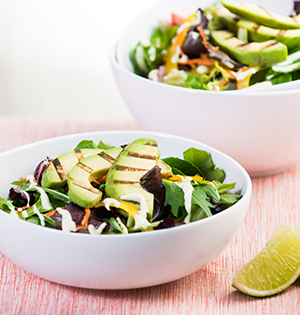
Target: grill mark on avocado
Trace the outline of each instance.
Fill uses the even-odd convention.
[[[86,165],[81,162],[79,162],[78,161],[77,166],[86,172],[90,174],[93,172],[95,172],[93,171],[95,170],[90,167]]]
[[[84,157],[81,150],[79,149],[78,149],[74,151],[76,158],[77,156],[78,161],[81,161]]]
[[[60,179],[63,180],[65,179],[65,172],[58,158],[55,158],[52,162],[53,165]]]
[[[237,47],[235,48],[242,47],[252,44],[251,43],[245,42],[244,42],[235,46]]]
[[[261,25],[257,24],[255,24],[252,28],[254,32],[257,32]]]
[[[73,184],[85,190],[89,191],[93,193],[97,193],[97,192],[101,193],[100,191],[96,189],[92,186],[87,186],[82,184],[84,183],[77,182],[74,178],[70,177],[69,176],[69,180],[72,181]]]
[[[261,48],[260,51],[261,51],[269,47],[274,46],[279,43],[275,41],[273,41],[269,43]]]
[[[296,24],[300,25],[300,21],[296,18],[298,17],[291,17],[291,18]]]
[[[138,172],[142,171],[147,172],[148,172],[148,169],[144,169],[132,167],[119,165],[115,165],[115,169],[119,171],[123,171]]]
[[[154,156],[146,154],[141,154],[138,152],[129,151],[128,154],[128,156],[139,158],[143,159],[156,160],[156,156]]]
[[[287,30],[279,30],[278,34],[276,35],[282,37],[285,35],[286,31]]]
[[[274,16],[271,12],[260,6],[259,6],[263,11],[273,18],[274,18]]]
[[[147,142],[146,142],[142,145],[149,146],[157,147],[159,145],[157,143]]]
[[[237,23],[242,19],[238,17],[234,17],[233,20],[236,24]]]
[[[233,34],[231,35],[226,37],[223,39],[227,40],[235,37],[235,35]]]
[[[133,185],[138,183],[139,185],[140,181],[136,181],[122,180],[113,180],[113,183],[117,185],[119,184],[122,185]]]
[[[99,156],[108,162],[112,164],[115,160],[115,159],[106,153],[102,151],[103,152],[98,153],[98,157]]]

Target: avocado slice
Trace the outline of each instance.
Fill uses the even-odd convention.
[[[244,42],[235,37],[234,33],[226,30],[212,30],[211,35],[213,42],[216,46],[219,46],[220,50],[226,53],[233,58],[239,62],[246,65],[251,66],[263,66],[280,62],[286,60],[287,56],[287,48],[285,45],[274,40],[271,40],[263,42]]]
[[[101,149],[80,149],[65,153],[59,156],[52,161],[48,167],[44,172],[42,176],[41,182],[41,186],[47,188],[59,188],[63,186],[67,181],[69,173],[72,168],[76,163],[85,158],[91,155],[97,154],[103,150]]]
[[[256,23],[252,21],[246,19],[232,13],[226,9],[215,6],[210,8],[210,12],[214,18],[221,24],[225,27],[237,34],[239,28],[241,27],[247,29],[248,37],[249,41],[253,41],[260,42],[271,40],[275,40],[284,44],[288,47],[289,51],[300,47],[300,29],[286,30],[270,28]]]
[[[116,147],[108,150],[103,150],[97,154],[91,155],[80,161],[72,168],[69,174],[68,181],[68,187],[69,189],[68,194],[71,200],[75,203],[82,207],[87,208],[92,208],[100,201],[102,197],[102,193],[99,189],[95,188],[91,185],[91,180],[100,178],[106,174],[114,162],[116,157],[124,150],[120,147]]]
[[[245,18],[258,23],[262,25],[283,30],[288,29],[300,29],[300,14],[294,17],[290,17],[278,14],[272,11],[267,10],[258,5],[249,3],[243,3],[235,1],[228,0],[221,1],[221,2],[225,8],[226,8],[231,12]]]
[[[106,182],[106,187],[105,189],[107,197],[114,198],[118,200],[122,200],[121,197],[125,195],[136,193],[140,194],[144,196],[151,216],[152,217],[154,202],[154,196],[143,188],[140,183],[140,179],[157,164],[158,149],[157,151],[158,144],[155,140],[147,138],[142,138],[137,140],[136,140],[127,146],[122,154],[121,153],[108,172]],[[136,203],[135,206],[139,206]]]

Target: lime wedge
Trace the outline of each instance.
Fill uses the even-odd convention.
[[[288,229],[288,226],[286,225],[279,225],[273,233],[270,239],[269,240],[266,245],[267,245],[276,238],[287,229]]]
[[[300,274],[300,226],[295,225],[291,225],[283,228],[281,233],[278,232],[266,246],[246,265],[234,276],[232,286],[238,290],[248,295],[259,297],[263,297],[276,294],[284,290],[297,280]]]

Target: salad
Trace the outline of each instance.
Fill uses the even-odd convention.
[[[255,4],[241,3],[236,1],[224,0],[204,10],[200,8],[189,16],[182,16],[173,12],[169,21],[161,21],[159,26],[154,29],[151,38],[142,38],[130,54],[130,58],[135,73],[139,75],[154,81],[187,88],[215,91],[233,90],[254,87],[270,86],[300,79],[300,1],[294,1],[294,8],[289,17],[266,10]]]
[[[210,153],[194,148],[190,148],[183,153],[183,158],[171,157],[161,159],[158,144],[154,139],[142,138],[130,143],[116,147],[108,145],[101,141],[96,145],[93,141],[87,140],[81,141],[74,150],[65,153],[53,159],[48,157],[39,163],[32,173],[13,181],[9,190],[7,198],[0,198],[0,209],[19,219],[50,228],[76,233],[103,234],[119,234],[136,233],[168,228],[204,219],[223,211],[238,201],[243,195],[228,193],[235,187],[235,183],[223,183],[226,176],[224,171],[214,165]]]

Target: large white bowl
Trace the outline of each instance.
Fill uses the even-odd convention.
[[[250,178],[246,171],[235,161],[221,152],[195,141],[170,135],[148,132],[124,131],[111,131],[80,134],[55,138],[23,146],[0,154],[0,171],[1,175],[0,196],[6,198],[12,181],[32,173],[37,163],[47,156],[54,157],[75,147],[78,142],[84,139],[97,141],[101,140],[112,145],[124,144],[141,137],[150,137],[157,140],[163,157],[172,156],[182,157],[182,152],[191,146],[209,151],[215,163],[227,172],[226,182],[236,182],[236,191],[240,191],[244,196],[235,205],[212,217],[183,226],[151,232],[125,235],[92,235],[68,233],[32,224],[16,218],[0,210],[0,251],[10,260],[31,273],[46,279],[63,284],[80,287],[102,289],[121,289],[136,288],[156,285],[172,281],[190,274],[209,263],[219,255],[233,239],[242,223],[249,205],[252,187]]]
[[[187,1],[173,0],[164,0],[137,18],[126,30],[118,43],[110,51],[110,61],[115,78],[121,94],[130,111],[144,130],[148,130],[171,133],[194,139],[212,146],[226,153],[242,164],[251,176],[261,176],[273,174],[290,168],[300,161],[300,126],[299,122],[300,112],[300,88],[298,82],[288,83],[265,89],[217,92],[188,89],[155,82],[149,80],[133,74],[129,58],[130,51],[134,48],[138,41],[149,37],[153,28],[158,25],[158,21],[169,19],[171,12],[187,15],[194,11],[199,7],[205,7],[216,1],[212,0],[191,0]],[[258,2],[264,7],[287,13],[291,11],[292,3],[288,4],[279,1],[263,0]]]

